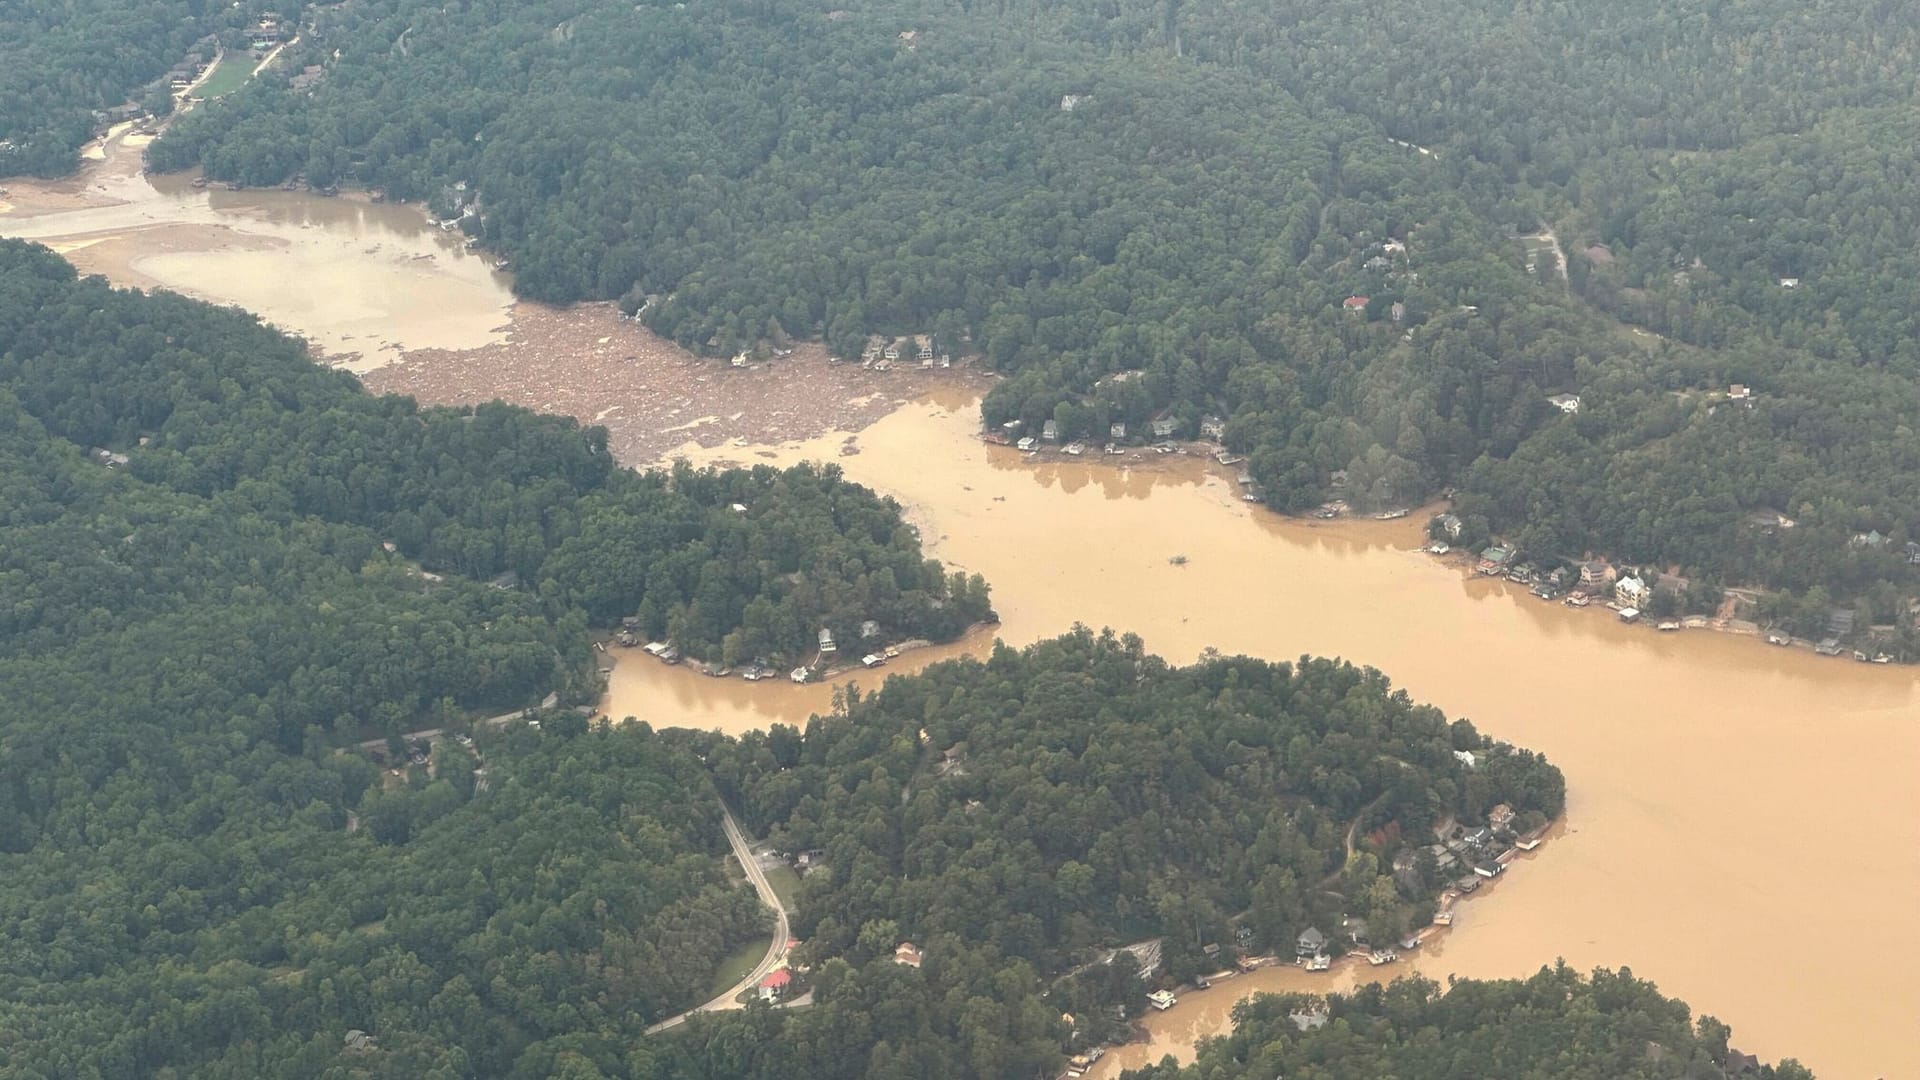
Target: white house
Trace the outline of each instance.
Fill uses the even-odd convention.
[[[1636,575],[1629,575],[1616,580],[1614,588],[1615,596],[1623,602],[1636,606],[1647,597],[1649,590],[1645,582]]]

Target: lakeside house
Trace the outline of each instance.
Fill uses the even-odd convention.
[[[1492,808],[1489,812],[1488,817],[1490,827],[1496,831],[1503,831],[1510,828],[1516,816],[1515,812],[1509,804],[1501,803]]]
[[[1483,574],[1492,575],[1502,572],[1513,559],[1514,553],[1512,549],[1504,546],[1494,545],[1482,550],[1478,570]]]
[[[1043,422],[1041,435],[1042,441],[1053,442],[1058,441],[1060,436],[1059,426],[1056,420],[1050,419]]]
[[[1123,422],[1116,421],[1110,424],[1109,431],[1110,439],[1117,441],[1125,439],[1127,434],[1127,425]]]
[[[1225,429],[1225,422],[1222,418],[1215,416],[1204,416],[1200,422],[1199,428],[1201,438],[1218,442],[1224,439]]]
[[[1614,594],[1616,598],[1630,605],[1637,606],[1645,600],[1650,591],[1645,582],[1636,575],[1629,575],[1616,581],[1614,585]]]
[[[1296,942],[1296,956],[1302,958],[1317,955],[1324,952],[1327,942],[1325,935],[1315,927],[1310,926],[1300,933]]]
[[[1476,763],[1476,757],[1471,751],[1463,750],[1457,750],[1452,753],[1456,760],[1467,768],[1474,768]]]
[[[1606,585],[1614,580],[1615,570],[1611,565],[1601,560],[1589,560],[1581,563],[1579,568],[1581,585]]]
[[[818,633],[818,649],[823,655],[835,653],[837,649],[831,630],[823,627]]]
[[[1459,539],[1464,527],[1462,519],[1451,511],[1438,515],[1433,521],[1451,539],[1455,540]]]
[[[1147,1000],[1156,1010],[1163,1011],[1170,1009],[1177,1003],[1177,998],[1170,991],[1160,990],[1152,992],[1147,995]]]
[[[1017,449],[1023,452],[1031,452],[1035,450],[1037,446],[1037,441],[1030,436],[1020,438],[1016,444]]]
[[[1154,416],[1150,421],[1150,429],[1154,437],[1163,439],[1172,437],[1178,429],[1178,421],[1166,412],[1162,411]]]

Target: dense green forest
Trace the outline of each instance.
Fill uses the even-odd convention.
[[[422,410],[406,399],[372,397],[251,317],[173,296],[116,291],[40,248],[4,241],[0,252],[0,744],[0,1072],[9,1075],[320,1075],[341,1052],[344,1029],[381,1031],[385,1076],[505,1075],[549,1038],[595,1030],[633,1041],[648,1021],[696,1001],[727,950],[764,929],[755,898],[720,874],[718,810],[702,763],[643,729],[589,735],[577,713],[550,715],[544,730],[477,728],[474,751],[442,741],[431,764],[394,779],[339,744],[521,708],[553,690],[574,701],[595,693],[588,627],[638,610],[698,650],[808,642],[820,623],[865,616],[903,633],[948,636],[985,612],[985,584],[946,578],[889,504],[823,470],[641,475],[614,466],[600,431],[514,409]]]
[[[99,113],[133,99],[162,116],[172,105],[163,74],[193,51],[211,60],[220,31],[238,32],[257,5],[229,5],[206,0],[11,0],[0,12],[0,177],[18,175],[61,176],[80,166],[78,152],[100,127]]]
[[[1007,373],[984,405],[987,422],[1058,420],[1064,438],[1101,436],[1118,420],[1142,438],[1158,416],[1189,437],[1215,413],[1269,505],[1295,512],[1337,495],[1365,509],[1407,505],[1454,486],[1467,518],[1542,555],[1607,554],[1685,569],[1710,608],[1721,585],[1759,583],[1791,591],[1802,606],[1858,599],[1899,617],[1919,581],[1903,545],[1920,531],[1920,440],[1901,419],[1920,408],[1915,356],[1911,135],[1917,20],[1887,19],[1877,5],[1645,1],[1526,10],[1468,0],[1424,0],[1385,19],[1365,4],[1175,4],[1082,0],[836,7],[801,2],[623,5],[357,2],[323,12],[302,56],[325,76],[297,91],[273,79],[187,119],[152,149],[153,163],[252,182],[356,183],[432,204],[511,257],[522,292],[549,301],[618,296],[680,342],[719,353],[787,335],[818,335],[849,356],[873,333],[926,333]],[[1520,239],[1543,223],[1558,227],[1566,259]],[[1752,408],[1723,408],[1734,383],[1755,388]],[[1875,530],[1897,542],[1862,552],[1848,538]],[[1755,527],[1756,513],[1795,518],[1794,531]],[[1572,418],[1547,402],[1557,392],[1582,397]]]
[[[1728,1045],[1729,1029],[1708,1015],[1691,1024],[1687,1005],[1661,996],[1652,984],[1602,969],[1585,978],[1562,965],[1522,980],[1458,980],[1445,987],[1418,977],[1321,999],[1300,995],[1261,996],[1239,1006],[1232,1035],[1209,1044],[1191,1066],[1167,1064],[1122,1074],[1128,1080],[1264,1080],[1277,1076],[1318,1080],[1432,1080],[1468,1076],[1534,1077],[1543,1080],[1688,1080],[1747,1075],[1760,1080],[1811,1080],[1812,1073],[1790,1060],[1771,1067]]]
[[[771,1023],[754,1017],[705,1020],[682,1042],[665,1076],[990,1077],[1053,1075],[1062,1049],[1125,1034],[1124,1020],[1146,1006],[1131,954],[1112,965],[1098,962],[1114,946],[1160,937],[1163,958],[1152,985],[1169,985],[1226,963],[1205,948],[1285,951],[1310,924],[1338,935],[1345,913],[1365,922],[1363,937],[1388,942],[1429,921],[1443,877],[1426,864],[1396,878],[1395,856],[1428,844],[1441,820],[1481,821],[1501,801],[1532,823],[1560,813],[1565,794],[1560,772],[1532,754],[1491,743],[1470,725],[1413,703],[1377,673],[1322,659],[1288,665],[1222,657],[1179,669],[1144,653],[1138,640],[1080,631],[1018,651],[1002,646],[987,660],[945,662],[865,696],[849,691],[834,716],[699,746],[721,787],[777,848],[822,853],[799,887],[794,928],[817,972],[814,1006],[787,1021],[780,1040],[747,1058],[716,1059],[719,1048]],[[910,939],[925,950],[924,966],[909,970],[892,962],[896,945]],[[1063,1011],[1080,1018],[1070,1034],[1062,1028]]]

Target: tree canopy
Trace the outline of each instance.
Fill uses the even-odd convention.
[[[725,353],[770,336],[819,335],[843,355],[859,354],[869,334],[925,333],[1006,373],[984,404],[987,423],[1057,421],[1064,439],[1103,436],[1115,421],[1144,438],[1157,418],[1185,437],[1216,414],[1268,505],[1295,512],[1336,494],[1364,509],[1406,506],[1453,487],[1467,516],[1543,555],[1607,554],[1690,572],[1710,609],[1719,585],[1756,584],[1894,610],[1920,587],[1904,545],[1920,530],[1913,339],[1915,220],[1908,185],[1916,32],[1857,5],[1634,3],[1545,9],[1527,18],[1468,0],[1424,0],[1387,18],[1363,4],[961,3],[828,9],[786,0],[693,5],[466,4],[395,0],[325,10],[284,72],[182,120],[151,150],[152,163],[249,182],[355,183],[428,203],[510,257],[522,293],[551,301],[620,296],[655,328],[692,347]],[[1874,530],[1898,542],[1862,552],[1848,538]],[[1798,521],[1794,532],[1752,525],[1774,511]],[[1547,401],[1561,392],[1581,398],[1574,417]],[[1728,407],[1732,384],[1753,388],[1751,402]],[[1551,223],[1559,243],[1518,238]]]

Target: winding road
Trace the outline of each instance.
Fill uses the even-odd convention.
[[[773,935],[767,952],[760,961],[743,979],[708,1002],[659,1022],[646,1029],[648,1035],[676,1027],[697,1013],[741,1008],[738,997],[753,988],[783,960],[790,943],[788,915],[760,866],[731,810],[723,801],[721,805],[724,830],[733,852],[764,905],[773,911],[775,918]]]

